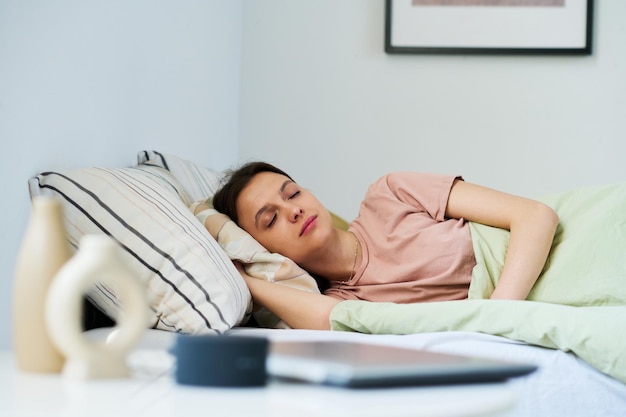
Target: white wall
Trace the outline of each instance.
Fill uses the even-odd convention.
[[[264,159],[282,166],[302,184],[312,189],[329,208],[348,218],[354,217],[367,184],[385,172],[400,169],[462,174],[470,181],[533,197],[581,185],[626,181],[626,26],[622,23],[626,12],[626,2],[618,0],[597,0],[593,55],[581,57],[537,56],[390,56],[383,53],[384,7],[383,0],[319,0],[313,1],[267,0],[245,2],[244,15],[240,152],[241,159]]]
[[[0,168],[3,194],[0,215],[0,350],[10,346],[12,277],[15,259],[29,212],[27,179],[38,171],[52,169],[56,170],[96,165],[125,166],[134,164],[136,153],[143,149],[154,149],[177,154],[218,169],[231,165],[236,160],[237,150],[242,5],[240,1],[198,0],[171,1],[167,0],[0,0],[0,134],[3,152]]]

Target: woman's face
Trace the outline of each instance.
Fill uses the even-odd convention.
[[[276,252],[288,257],[298,263],[306,264],[307,260],[315,260],[315,253],[326,246],[333,231],[332,220],[330,214],[314,195],[285,176],[271,172],[261,172],[253,177],[240,194],[237,201],[237,210],[240,226],[271,252]]]

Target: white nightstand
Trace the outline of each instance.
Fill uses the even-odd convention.
[[[228,389],[183,386],[176,384],[172,377],[173,358],[164,351],[146,350],[133,353],[129,361],[133,370],[133,377],[128,379],[93,380],[84,382],[70,381],[60,375],[30,374],[17,371],[12,352],[0,352],[0,416],[7,417],[43,416],[48,417],[95,417],[100,416],[115,417],[204,416],[281,417],[286,416],[303,417],[314,416],[333,417],[456,416],[482,416],[505,415],[515,403],[514,391],[506,383],[451,386],[356,390],[272,381],[264,388]]]

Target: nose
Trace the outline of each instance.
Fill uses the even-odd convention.
[[[296,222],[304,215],[304,212],[302,208],[294,205],[290,209],[290,221],[295,223]]]

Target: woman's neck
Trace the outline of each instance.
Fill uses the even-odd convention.
[[[335,229],[336,233],[330,243],[325,249],[323,253],[318,253],[314,260],[303,263],[302,267],[311,273],[322,277],[330,281],[349,281],[355,274],[362,257],[362,253],[361,246],[356,236],[351,232]]]

